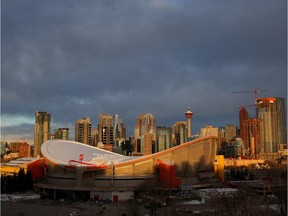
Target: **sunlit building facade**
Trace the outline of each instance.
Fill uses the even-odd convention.
[[[126,128],[124,122],[124,121],[118,114],[114,114],[112,118],[113,132],[113,137],[114,145],[117,147],[121,147],[121,144],[124,144],[126,140]]]
[[[134,148],[133,154],[138,154],[147,155],[151,154],[155,152],[156,132],[156,122],[155,118],[152,114],[148,113],[144,114],[142,114],[137,117],[135,126],[134,131],[134,141],[133,150]]]
[[[188,133],[187,122],[183,121],[178,121],[180,122],[176,122],[173,126],[173,145],[176,146],[181,144],[187,142]]]
[[[58,139],[69,140],[69,128],[57,128],[59,129],[55,129],[54,132],[54,139]]]
[[[217,137],[219,136],[218,129],[217,127],[209,126],[205,126],[205,127],[200,129],[200,137],[205,137],[212,136]]]
[[[249,117],[249,115],[247,111],[245,106],[241,106],[239,112],[239,118],[240,132],[240,136],[242,139],[246,136],[244,126],[245,128],[244,123]]]
[[[272,97],[270,98],[259,98],[255,100],[256,106],[256,113],[258,118],[261,119],[262,127],[260,127],[261,141],[261,153],[274,153],[278,152],[279,144],[287,144],[287,132],[286,117],[285,98]]]
[[[10,142],[10,146],[9,148],[11,153],[18,153],[19,155],[19,157],[31,157],[32,151],[32,147],[25,141],[19,140],[21,141]]]
[[[41,151],[40,151],[42,143],[50,139],[50,124],[51,118],[50,113],[45,112],[41,112],[37,111],[35,114],[35,119],[34,138],[34,157],[38,157],[41,156]]]
[[[262,120],[258,118],[249,118],[243,121],[243,126],[242,138],[244,145],[245,153],[253,154],[257,154],[261,153],[261,140],[260,131],[261,133]]]
[[[75,124],[75,141],[86,144],[91,145],[92,145],[91,127],[91,122],[89,117],[83,117],[85,118],[78,119]]]
[[[102,148],[109,151],[112,151],[112,148],[114,144],[114,130],[113,125],[112,116],[108,114],[100,114],[98,124],[98,147]]]
[[[45,177],[38,182],[34,184],[35,190],[44,196],[51,196],[57,197],[64,194],[68,196],[86,198],[97,200],[107,200],[105,199],[117,200],[125,194],[129,195],[128,199],[134,199],[134,196],[129,196],[140,191],[148,191],[154,188],[165,188],[170,190],[178,188],[181,184],[190,181],[200,182],[202,178],[200,171],[209,170],[210,174],[215,177],[211,169],[215,161],[217,142],[216,137],[207,137],[191,141],[160,152],[155,153],[146,157],[131,157],[104,151],[101,149],[75,142],[63,140],[49,140],[43,144],[42,152],[46,162],[47,171]],[[72,155],[77,159],[84,151],[83,160],[79,163],[70,163],[72,157],[67,157],[67,154]],[[151,142],[153,138],[153,133],[147,133],[144,135],[147,143]],[[151,145],[144,146],[144,151],[151,151]],[[164,165],[168,162],[173,162],[172,166]],[[99,160],[102,162],[100,165]]]
[[[257,154],[261,153],[261,134],[260,136],[262,124],[261,119],[257,118],[249,118],[249,114],[245,107],[246,106],[241,106],[239,112],[240,133],[239,134],[243,144],[243,154],[254,157],[255,155],[253,154]]]
[[[232,141],[231,140],[235,139],[236,138],[238,134],[237,133],[237,126],[233,125],[226,125],[225,128],[225,138],[228,143]]]
[[[161,127],[157,127],[156,130],[156,135],[157,139],[156,144],[156,151],[159,152],[168,149],[172,147],[172,128],[163,126]]]
[[[98,128],[92,128],[91,130],[92,142],[92,146],[97,147],[98,147],[98,139],[99,141],[98,136]]]

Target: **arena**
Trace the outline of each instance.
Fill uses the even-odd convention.
[[[208,172],[212,172],[217,148],[217,137],[206,137],[191,141],[169,149],[153,154],[146,156],[125,156],[121,155],[84,144],[71,141],[59,140],[49,140],[43,143],[41,149],[42,154],[46,162],[46,169],[44,178],[35,184],[35,189],[40,193],[44,195],[51,195],[55,198],[63,194],[75,197],[83,196],[94,200],[107,199],[115,201],[121,200],[134,199],[134,191],[141,191],[156,188],[176,188],[185,183],[187,179],[192,179],[199,180],[199,173]]]

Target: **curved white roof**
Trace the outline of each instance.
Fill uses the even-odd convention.
[[[138,158],[139,157],[135,157],[125,156],[115,153],[111,152],[95,147],[89,146],[89,145],[77,142],[64,140],[48,140],[42,144],[41,149],[42,155],[49,160],[59,164],[71,164],[80,166],[81,165],[88,165],[109,164],[113,161],[114,164],[131,160]]]

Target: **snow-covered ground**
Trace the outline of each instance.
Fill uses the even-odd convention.
[[[205,203],[205,201],[203,198],[202,201],[196,200],[191,200],[183,202],[181,202],[181,204],[192,205],[196,205]]]
[[[21,194],[1,194],[1,201],[12,201],[25,200],[29,200],[38,199],[42,196],[38,195],[40,194],[28,193],[23,194],[25,193]]]

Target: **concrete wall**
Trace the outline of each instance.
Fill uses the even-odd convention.
[[[97,201],[105,200],[109,200],[114,201],[115,198],[118,201],[116,202],[126,201],[132,199],[134,199],[134,192],[132,191],[114,191],[110,192],[104,191],[91,191],[90,194],[90,199]]]

